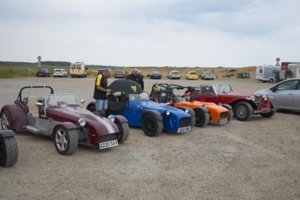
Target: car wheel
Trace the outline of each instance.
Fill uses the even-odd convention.
[[[2,130],[11,130],[15,131],[17,129],[12,129],[11,126],[10,114],[9,113],[6,109],[4,109],[1,114],[1,124]]]
[[[142,128],[145,134],[146,135],[151,137],[156,136],[160,133],[162,132],[163,127],[163,123],[161,121],[157,121],[157,119],[151,114],[147,114],[143,117],[142,122]]]
[[[75,129],[71,130],[68,130],[61,126],[59,126],[55,129],[54,134],[54,144],[56,148],[57,151],[62,155],[69,155],[73,153],[77,148],[78,144],[78,137]]]
[[[96,108],[95,104],[90,105],[88,108],[87,106],[87,110],[91,111],[93,114],[96,110]]]
[[[253,109],[249,103],[245,102],[240,102],[235,106],[234,113],[235,115],[238,120],[242,121],[246,121],[252,118],[253,110]]]
[[[193,109],[187,107],[188,112],[191,116],[191,127],[192,129],[195,125],[196,121],[195,113]]]
[[[277,111],[272,110],[271,112],[267,113],[261,113],[260,115],[265,118],[270,118],[274,116],[276,112]],[[271,106],[271,108],[274,108],[273,104],[274,103],[270,102]]]
[[[274,81],[274,79],[272,77],[269,81],[269,83],[273,83]]]
[[[117,119],[115,122],[118,127],[119,131],[118,143],[120,144],[124,142],[128,139],[129,135],[129,127],[127,122],[125,123],[120,123]]]
[[[205,112],[205,108],[196,108],[194,109],[195,115],[195,126],[198,127],[203,127],[207,125],[209,123],[210,117],[208,112]]]
[[[18,156],[18,148],[17,143],[15,137],[6,137],[2,138],[1,136],[0,141],[0,165],[3,167],[7,167],[12,166],[17,162]]]
[[[227,108],[229,112],[228,123],[233,119],[234,114],[232,108],[229,104],[222,104],[222,106],[226,108],[226,110]]]

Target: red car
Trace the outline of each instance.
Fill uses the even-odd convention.
[[[259,114],[263,117],[267,118],[271,118],[275,114],[277,109],[276,109],[271,101],[273,97],[266,95],[261,96],[257,96],[253,94],[247,94],[235,92],[230,84],[222,83],[210,85],[202,85],[195,87],[193,87],[194,91],[194,99],[198,101],[211,102],[218,104],[229,104],[233,108],[235,117],[241,121],[245,121],[251,119],[253,114]],[[190,91],[186,91],[184,96],[192,96],[192,93]]]
[[[54,94],[53,89],[49,86],[26,86],[21,89],[17,98],[13,104],[4,105],[1,110],[1,125],[3,130],[9,130],[24,129],[35,134],[48,136],[52,138],[57,151],[61,154],[64,155],[72,154],[77,148],[78,144],[94,147],[101,149],[113,147],[126,141],[129,135],[129,127],[126,118],[120,115],[108,116],[108,118],[100,117],[80,106],[76,96],[72,93],[62,94]],[[44,94],[40,99],[41,94],[36,96],[32,95],[32,88],[36,91],[45,91],[45,89],[50,89],[50,94]],[[24,89],[31,90],[28,97],[22,99],[22,93]]]

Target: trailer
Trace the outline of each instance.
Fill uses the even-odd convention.
[[[264,82],[268,82],[272,83],[276,80],[276,76],[277,72],[281,69],[280,66],[270,65],[261,65],[256,67],[256,78],[254,79]]]
[[[287,67],[286,75],[287,79],[292,78],[300,78],[300,64],[288,64],[288,69]]]

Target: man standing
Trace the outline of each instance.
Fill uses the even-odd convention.
[[[126,79],[132,80],[138,83],[140,86],[143,92],[144,88],[144,84],[143,77],[138,74],[138,70],[139,69],[135,68],[131,71],[133,72],[127,76]]]
[[[107,89],[108,85],[107,82],[107,78],[109,78],[111,73],[111,69],[106,69],[101,73],[99,73],[95,81],[94,93],[94,97],[96,104],[96,112],[100,113],[102,117],[103,116],[107,116],[104,114],[108,107],[107,94],[107,93],[111,93],[111,89]]]

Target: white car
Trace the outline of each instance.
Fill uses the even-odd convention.
[[[180,79],[181,75],[177,70],[171,70],[173,71],[169,71],[167,76],[169,80],[170,79]]]
[[[209,80],[214,80],[214,74],[212,72],[206,71],[207,72],[203,72],[200,77],[202,78],[200,79]]]
[[[67,77],[68,76],[68,72],[64,69],[54,69],[53,77]]]

